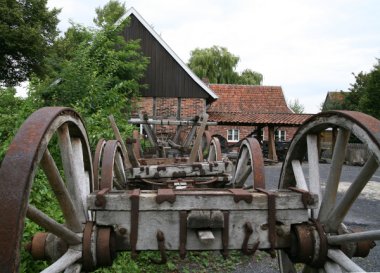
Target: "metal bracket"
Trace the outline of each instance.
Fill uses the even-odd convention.
[[[261,188],[256,188],[257,191],[266,194],[268,198],[268,237],[271,249],[270,250],[270,254],[272,258],[275,258],[276,254],[275,254],[274,250],[276,243],[277,236],[276,229],[276,194],[274,193]]]
[[[106,204],[106,200],[104,196],[104,195],[110,191],[110,189],[109,188],[105,188],[101,190],[96,193],[96,195],[95,206],[104,208]]]
[[[304,205],[305,209],[306,207],[307,209],[308,205],[312,205],[314,202],[312,196],[309,191],[304,190],[294,187],[289,187],[288,189],[294,192],[297,192],[302,194],[302,201]]]
[[[179,228],[180,226],[179,235],[179,242],[180,242],[179,246],[179,250],[180,258],[183,259],[186,257],[186,252],[187,234],[187,212],[185,211],[180,211],[179,215],[180,217],[180,223]]]
[[[172,204],[176,201],[176,196],[173,190],[171,189],[158,189],[156,198],[156,202],[159,204],[163,203],[163,202],[167,201]]]
[[[138,237],[139,209],[139,205],[140,189],[134,189],[131,194],[130,196],[131,204],[131,217],[130,221],[131,225],[130,230],[130,237],[131,251],[131,255],[133,259],[137,258],[137,251],[136,249]]]
[[[234,198],[235,203],[237,203],[243,200],[247,203],[252,203],[253,197],[251,193],[250,193],[246,190],[238,188],[234,188],[236,189],[229,189],[229,190],[232,194],[233,192]]]
[[[152,262],[156,264],[165,264],[167,261],[167,256],[165,250],[165,238],[164,233],[160,230],[158,230],[156,235],[158,246],[158,248],[160,252],[161,256],[161,260],[156,260],[152,258],[151,259]]]
[[[242,246],[242,250],[243,254],[248,255],[254,255],[257,250],[260,243],[259,241],[255,243],[251,249],[248,248],[248,242],[250,237],[253,232],[253,230],[252,226],[250,222],[246,222],[244,225],[245,234]]]

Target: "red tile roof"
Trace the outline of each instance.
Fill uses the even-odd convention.
[[[208,111],[210,121],[216,121],[221,124],[245,124],[254,125],[263,124],[286,125],[290,126],[302,124],[305,120],[311,116],[306,114],[294,114],[287,106],[282,90],[281,86],[265,86],[243,85],[213,84],[208,85],[219,97],[216,101],[212,103]]]

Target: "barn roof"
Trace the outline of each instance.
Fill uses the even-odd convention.
[[[223,84],[210,84],[209,87],[219,96],[218,100],[212,103],[208,110],[210,121],[216,121],[220,124],[258,125],[270,125],[296,126],[301,124],[312,115],[306,114],[296,114],[288,108],[282,90],[280,86],[237,85]]]
[[[132,6],[126,13],[116,24],[124,22],[126,18],[130,17],[132,22],[124,29],[123,34],[126,40],[140,40],[142,50],[145,56],[150,57],[150,63],[147,69],[145,81],[149,86],[147,90],[142,90],[142,95],[148,97],[174,97],[197,98],[205,98],[210,102],[219,97],[200,79],[194,74],[191,70],[176,54],[162,38],[145,20]]]

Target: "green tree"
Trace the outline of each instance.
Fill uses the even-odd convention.
[[[355,76],[355,83],[351,85],[351,86],[345,100],[345,109],[352,110],[360,111],[368,114],[380,119],[380,107],[379,109],[380,101],[380,59],[373,67],[371,71],[367,73],[361,72]]]
[[[202,79],[206,78],[212,83],[235,83],[238,77],[238,75],[235,69],[239,61],[239,57],[234,55],[229,52],[225,47],[214,46],[210,48],[201,49],[197,48],[191,52],[191,56],[188,63],[189,67],[193,70],[196,75]]]
[[[45,57],[58,33],[57,28],[58,21],[57,16],[60,10],[56,9],[49,10],[46,6],[47,0],[9,0],[0,2],[0,83],[4,86],[14,86],[23,81],[27,80],[33,72],[38,75],[43,75],[45,66],[44,61]]]
[[[41,99],[44,105],[63,105],[72,107],[79,111],[85,118],[92,144],[101,137],[112,137],[107,115],[113,114],[116,119],[123,120],[127,117],[135,100],[139,95],[139,90],[144,87],[140,84],[140,80],[144,75],[149,60],[142,55],[138,41],[125,42],[124,38],[120,34],[122,24],[120,28],[108,27],[98,30],[88,31],[90,35],[77,48],[69,59],[62,60],[58,57],[58,61],[62,61],[59,70],[54,72],[55,77],[44,80],[34,79],[31,85],[32,93]],[[126,125],[124,133],[129,130]]]
[[[304,113],[304,106],[300,103],[298,99],[293,99],[295,100],[289,100],[288,103],[287,102],[289,108],[295,113],[300,114]]]
[[[240,75],[238,78],[238,82],[239,84],[254,85],[261,85],[263,80],[263,75],[260,73],[253,71],[250,69],[245,69]]]
[[[96,8],[95,12],[96,10],[97,17],[93,19],[93,22],[100,28],[105,28],[105,27],[114,25],[126,12],[126,10],[125,3],[120,3],[119,1],[115,0],[110,0],[104,7],[100,7]]]
[[[226,47],[214,46],[213,47],[201,49],[197,48],[189,53],[191,54],[188,65],[199,78],[207,80],[212,83],[241,84],[250,84],[257,85],[262,83],[263,76],[260,73],[247,69],[240,74],[235,70],[240,58],[229,52]]]

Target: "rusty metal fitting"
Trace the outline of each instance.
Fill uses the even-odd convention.
[[[355,252],[353,256],[356,257],[360,257],[364,258],[368,256],[371,249],[375,247],[376,245],[377,244],[373,241],[361,241],[356,243],[356,248]]]
[[[287,251],[290,258],[294,263],[304,263],[317,268],[321,267],[325,262],[327,258],[327,252],[328,248],[327,244],[327,240],[323,230],[319,223],[318,224],[315,220],[314,223],[305,223],[301,224],[293,225],[291,229],[291,239],[292,241],[291,248]]]
[[[93,236],[94,235],[93,231],[96,227],[93,222],[87,222],[85,225],[83,232],[82,249],[82,258],[83,270],[88,271],[93,271],[96,267],[96,263],[95,258],[92,251],[93,249],[93,243],[94,239]]]
[[[32,254],[33,259],[38,260],[47,260],[48,258],[45,252],[46,241],[48,234],[49,233],[39,232],[33,236],[32,241],[29,245],[31,256]]]
[[[97,230],[96,247],[96,251],[97,265],[100,266],[111,266],[113,262],[113,261],[116,257],[116,244],[115,233],[111,227],[98,227]]]

